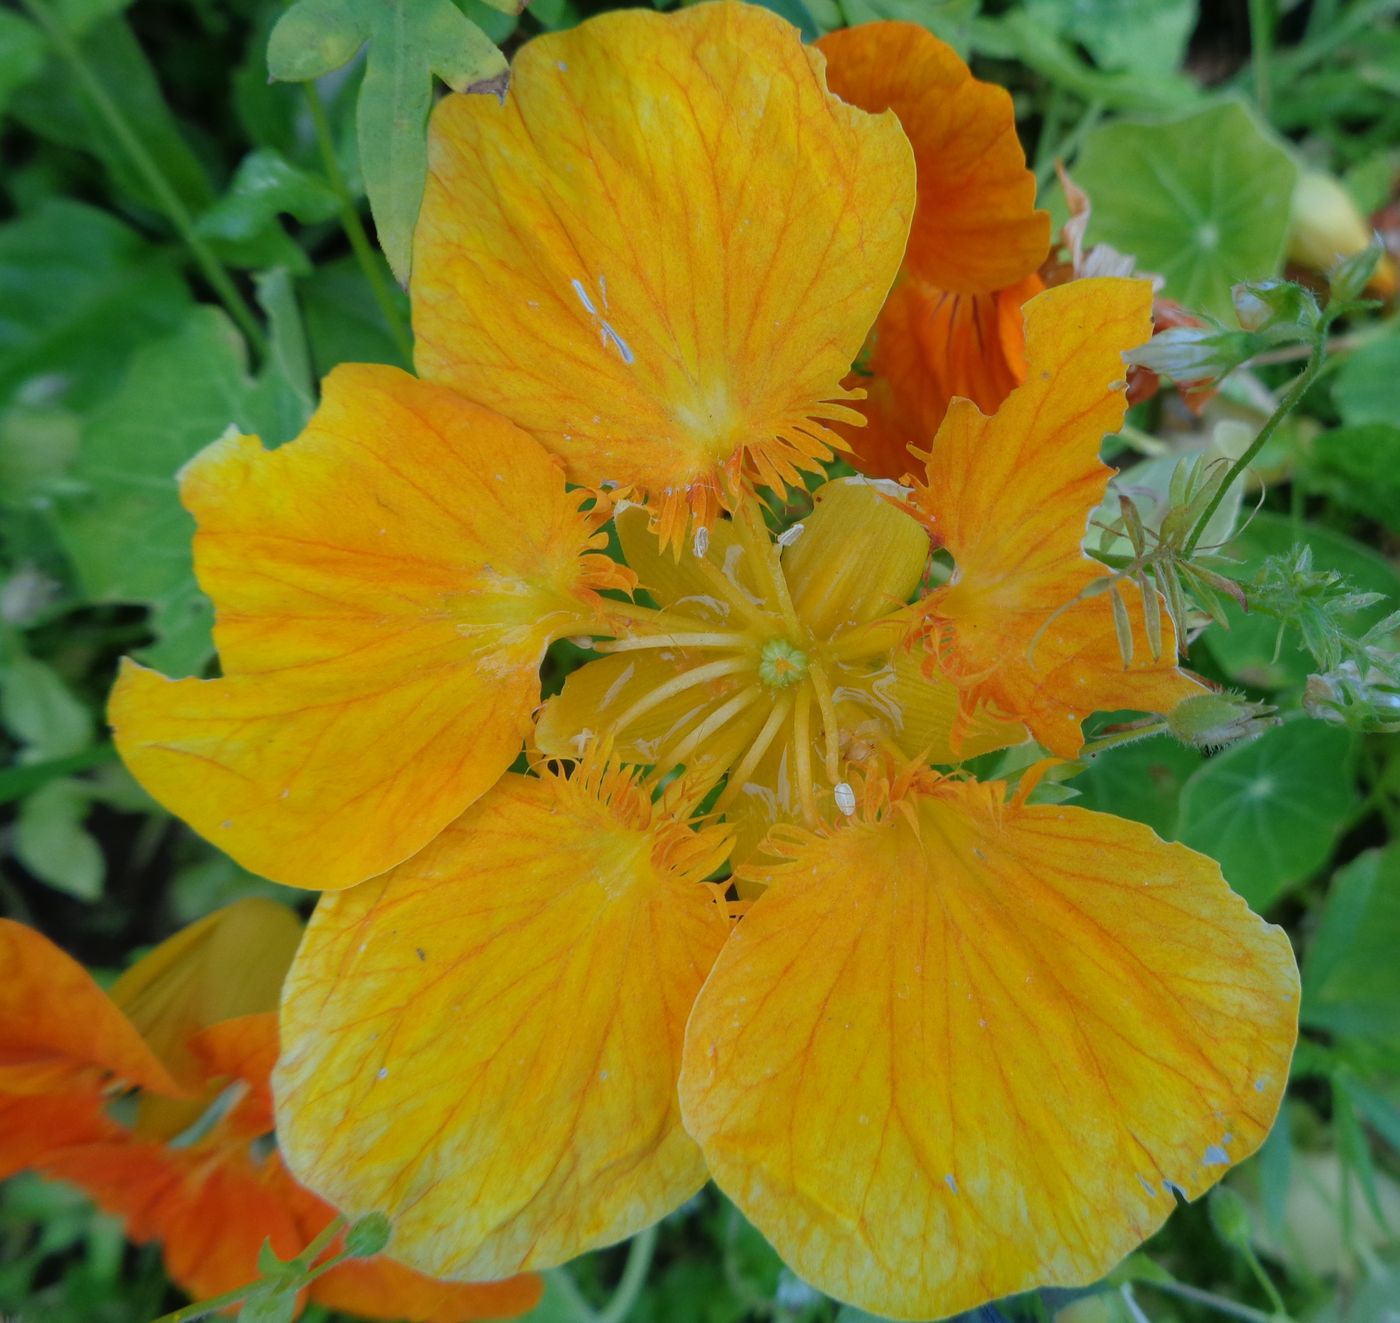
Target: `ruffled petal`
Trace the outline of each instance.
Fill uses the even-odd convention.
[[[518,752],[539,692],[538,667],[550,638],[583,629],[592,620],[597,586],[621,582],[610,562],[592,552],[594,529],[545,451],[506,421],[443,390],[384,367],[345,366],[326,379],[324,401],[300,439],[271,452],[249,437],[217,441],[184,470],[181,493],[198,521],[196,571],[217,606],[223,679],[173,681],[128,663],[113,694],[110,713],[119,749],[131,770],[155,797],[251,870],[294,886],[338,888],[383,871],[417,850],[495,781]]]
[[[685,1127],[699,1140],[715,1179],[806,1281],[862,1308],[893,1318],[939,1318],[1036,1285],[1086,1283],[1099,1277],[1165,1220],[1180,1194],[1194,1199],[1263,1141],[1280,1103],[1296,1032],[1299,979],[1286,935],[1251,914],[1211,861],[1127,821],[1056,805],[1027,806],[1003,801],[1000,786],[931,783],[827,836],[799,838],[787,859],[756,878],[771,885],[738,925],[699,997],[688,1028],[680,1089]]]
[[[688,508],[708,527],[742,469],[769,486],[794,481],[832,455],[831,420],[851,417],[841,383],[899,267],[914,203],[914,174],[909,145],[893,116],[872,117],[827,93],[820,55],[802,46],[795,28],[757,6],[716,2],[665,16],[633,10],[611,13],[526,44],[515,57],[510,93],[501,106],[486,97],[452,96],[440,103],[432,122],[429,177],[416,237],[412,290],[420,372],[508,415],[566,461],[571,479],[595,487],[606,480],[637,486],[659,510],[664,544],[682,541]]]
[[[1175,666],[1175,639],[1169,621],[1163,620],[1163,656],[1154,660],[1143,634],[1141,603],[1130,596],[1139,637],[1131,666],[1122,661],[1109,603],[1101,597],[1075,603],[1080,592],[1109,572],[1081,550],[1088,519],[1103,497],[1110,470],[1099,461],[1100,439],[1120,426],[1126,409],[1123,352],[1150,336],[1151,286],[1143,280],[1084,279],[1047,291],[1025,306],[1029,376],[989,418],[968,401],[954,402],[934,442],[923,483],[915,496],[935,539],[952,553],[956,572],[938,597],[937,614],[943,623],[937,661],[963,690],[969,711],[991,702],[1000,712],[1025,721],[1036,738],[1055,754],[1072,758],[1083,744],[1079,721],[1091,711],[1124,708],[1163,712],[1201,688]]]
[[[654,817],[650,798],[622,773],[581,768],[571,777],[508,777],[423,852],[385,877],[323,900],[311,923],[284,997],[281,1061],[274,1077],[280,1142],[293,1173],[351,1216],[380,1210],[394,1222],[393,1254],[423,1271],[456,1278],[494,1277],[561,1261],[644,1228],[698,1189],[706,1177],[699,1151],[680,1128],[675,1089],[684,1024],[696,993],[729,930],[719,890],[700,882],[728,852],[727,833]]]

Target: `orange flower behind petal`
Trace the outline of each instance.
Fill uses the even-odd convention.
[[[969,398],[985,411],[994,411],[1025,375],[1021,305],[1044,287],[1034,273],[1011,287],[987,293],[956,294],[907,277],[897,282],[872,331],[858,372],[848,380],[867,389],[867,398],[855,406],[867,421],[864,428],[850,430],[851,463],[870,476],[900,479],[917,470],[954,397]]]
[[[1132,823],[1063,806],[1007,803],[1001,786],[935,781],[925,774],[901,797],[830,833],[798,838],[781,864],[754,873],[768,888],[747,913],[713,969],[689,1022],[680,1087],[683,1116],[718,1182],[800,1276],[831,1295],[888,1318],[937,1319],[1037,1285],[1082,1285],[1098,1278],[1167,1219],[1179,1193],[1194,1199],[1261,1144],[1279,1107],[1296,1033],[1299,977],[1286,936],[1251,914],[1211,861]]]
[[[815,44],[825,57],[830,90],[851,104],[873,113],[894,110],[913,148],[917,174],[917,201],[904,266],[910,276],[942,290],[963,294],[987,293],[1016,284],[1037,269],[1048,251],[1050,224],[1048,213],[1034,210],[1036,186],[1018,139],[1012,98],[1004,89],[974,78],[960,56],[925,28],[912,22],[880,21],[828,33]]]
[[[222,678],[173,680],[128,664],[113,693],[110,714],[118,747],[131,771],[155,797],[248,868],[276,880],[310,888],[341,888],[383,871],[418,849],[496,780],[520,750],[539,691],[538,668],[549,641],[590,624],[600,588],[629,581],[597,549],[597,516],[583,514],[553,461],[532,439],[497,415],[389,367],[341,366],[326,380],[324,400],[300,439],[270,452],[250,437],[220,440],[186,466],[181,493],[198,521],[196,572],[215,603]]]
[[[1166,711],[1201,687],[1178,669],[1170,622],[1164,623],[1163,657],[1153,659],[1141,627],[1141,603],[1128,593],[1138,635],[1131,666],[1122,660],[1109,604],[1101,598],[1075,599],[1108,572],[1081,549],[1088,519],[1103,497],[1110,470],[1098,459],[1101,437],[1120,426],[1126,409],[1123,352],[1150,335],[1151,287],[1146,281],[1084,279],[1046,292],[1025,306],[1028,377],[990,417],[968,401],[956,401],[939,431],[915,500],[933,536],[952,554],[956,568],[950,584],[935,595],[937,663],[963,690],[966,711],[989,705],[1024,722],[1050,751],[1072,758],[1082,745],[1081,718],[1096,710]]]
[[[987,411],[995,408],[1024,374],[1019,306],[1042,287],[1035,273],[1049,249],[1049,217],[1035,208],[1035,183],[1018,140],[1012,102],[1005,90],[974,78],[957,53],[917,24],[887,20],[829,33],[815,44],[826,55],[829,85],[841,98],[872,113],[893,109],[910,139],[916,160],[918,198],[902,272],[870,334],[857,371],[846,384],[866,388],[868,399],[853,406],[866,420],[865,428],[837,425],[850,447],[852,464],[872,476],[900,478],[917,466],[911,451],[925,452],[953,397],[971,398]]]
[[[170,1278],[196,1298],[216,1297],[257,1279],[259,1250],[267,1242],[284,1260],[302,1251],[332,1220],[336,1211],[293,1181],[268,1139],[274,1126],[268,1077],[278,1052],[275,1006],[289,949],[276,950],[284,908],[247,900],[217,912],[161,944],[117,982],[134,1022],[74,962],[38,932],[0,920],[0,1178],[29,1167],[80,1186],[98,1205],[122,1219],[133,1241],[159,1243]],[[325,1305],[372,1317],[442,1323],[511,1316],[533,1308],[542,1290],[537,1277],[482,1284],[437,1282],[381,1255],[340,1265],[316,1280],[307,1294]],[[104,1107],[114,1085],[140,1086],[141,1118],[135,1130],[113,1120]],[[135,1026],[146,1025],[196,1097],[193,1116],[178,1110],[191,1105]],[[209,1022],[224,1006],[257,1004],[260,1011]],[[213,1103],[212,1124],[191,1129]]]
[[[291,975],[283,1003],[283,1056],[275,1076],[279,1137],[294,1173],[353,1217],[380,1210],[394,1223],[393,1252],[436,1276],[497,1276],[560,1262],[643,1229],[699,1189],[706,1176],[697,1148],[680,1126],[675,1090],[684,1025],[695,996],[729,930],[720,890],[702,881],[728,853],[727,832],[713,827],[696,831],[655,811],[648,793],[624,774],[584,765],[572,775],[508,776],[427,849],[385,877],[322,900]]]
[[[841,445],[832,424],[854,419],[842,380],[895,275],[905,244],[915,192],[909,146],[893,116],[872,117],[827,92],[820,56],[802,46],[795,28],[756,5],[703,4],[669,16],[627,9],[522,46],[504,104],[471,95],[444,98],[432,120],[429,178],[416,237],[412,293],[421,374],[503,412],[564,459],[574,482],[635,486],[647,496],[667,546],[680,543],[691,514],[708,529],[742,478],[778,487],[816,469]]]

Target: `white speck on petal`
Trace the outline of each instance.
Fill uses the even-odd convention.
[[[856,807],[856,796],[854,790],[850,784],[843,781],[834,786],[835,803],[842,814],[848,817],[854,814]]]
[[[702,525],[695,529],[693,540],[693,553],[698,558],[705,557],[709,548],[710,536],[708,528]]]
[[[801,536],[805,530],[805,526],[801,521],[794,524],[780,534],[776,540],[780,547],[786,548],[794,544]]]
[[[387,1067],[381,1067],[377,1073],[377,1078],[380,1080],[386,1079],[389,1073]]]

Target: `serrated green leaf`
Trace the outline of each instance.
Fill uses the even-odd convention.
[[[1140,267],[1166,277],[1166,293],[1191,308],[1207,312],[1228,323],[1233,321],[1232,286],[1237,282],[1277,275],[1283,259],[1290,201],[1298,169],[1291,155],[1241,102],[1228,101],[1170,120],[1153,123],[1119,121],[1101,126],[1088,135],[1074,169],[1076,181],[1094,202],[1088,241],[1107,243],[1136,258]]]
[[[1219,860],[1228,883],[1260,912],[1324,865],[1357,803],[1351,772],[1352,735],[1340,728],[1298,719],[1274,729],[1248,744],[1234,746],[1204,763],[1187,781],[1182,791],[1177,839]]]
[[[135,346],[176,326],[193,304],[175,272],[175,258],[145,243],[135,232],[109,214],[77,202],[53,198],[25,217],[0,226],[0,403],[11,399],[26,384],[31,395],[40,387],[43,398],[83,408],[100,398],[116,384]]]
[[[89,810],[89,798],[82,784],[71,779],[52,780],[21,801],[15,828],[15,855],[31,874],[55,889],[82,900],[94,900],[101,894],[106,866],[99,846],[81,826]]]

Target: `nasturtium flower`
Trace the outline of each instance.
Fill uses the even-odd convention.
[[[815,43],[826,57],[829,88],[851,104],[873,112],[894,111],[912,144],[917,169],[917,198],[909,240],[898,279],[869,334],[857,368],[846,384],[865,388],[866,398],[855,405],[866,426],[836,428],[849,441],[851,462],[871,476],[899,479],[919,467],[913,451],[925,451],[953,398],[963,396],[992,411],[1026,375],[1020,306],[1044,287],[1037,273],[1049,251],[1049,215],[1034,208],[1036,187],[1019,142],[1011,99],[1004,89],[976,79],[953,50],[916,23],[887,20],[834,31]]]
[[[787,23],[758,6],[711,2],[668,16],[624,10],[530,42],[516,55],[508,98],[447,97],[432,117],[428,182],[416,237],[411,290],[419,372],[505,414],[565,460],[572,481],[592,487],[613,483],[645,495],[667,548],[680,543],[691,525],[711,532],[744,477],[778,488],[820,468],[841,444],[833,426],[859,422],[853,389],[841,384],[898,270],[914,205],[914,164],[909,143],[893,114],[873,117],[827,92],[820,53],[802,46]]]
[[[911,84],[851,57],[848,77],[889,80],[868,114],[826,88],[823,57],[770,12],[725,2],[668,15],[620,10],[523,47],[505,104],[448,97],[437,110],[411,289],[424,383],[386,369],[341,369],[305,436],[269,454],[247,439],[219,442],[186,472],[200,575],[217,605],[222,679],[174,682],[131,670],[112,705],[121,748],[138,776],[207,835],[271,875],[326,889],[286,981],[274,1084],[279,1140],[293,1174],[348,1215],[386,1214],[396,1258],[437,1278],[497,1277],[554,1264],[647,1226],[713,1177],[813,1285],[874,1312],[923,1319],[1024,1287],[1089,1280],[1260,1142],[1278,1106],[1295,1032],[1298,978],[1284,937],[1249,913],[1209,860],[1111,817],[1027,800],[1034,782],[977,784],[958,764],[1030,737],[1062,759],[1081,750],[1083,717],[1102,708],[1165,711],[1203,688],[1179,669],[1169,628],[1154,657],[1139,601],[1130,663],[1081,544],[1108,477],[1097,448],[1125,411],[1123,351],[1148,338],[1151,291],[1144,281],[1086,278],[1024,305],[1024,377],[989,415],[964,398],[919,443],[910,486],[861,477],[814,484],[810,514],[773,523],[769,506],[832,458],[860,400],[840,384],[898,273],[977,299],[1013,282],[1042,240],[1005,108],[911,31],[877,29],[870,51],[908,50]],[[597,652],[536,715],[542,650],[563,636]],[[947,188],[985,193],[916,211],[914,164],[930,141],[943,152]]]
[[[132,1240],[159,1242],[170,1278],[195,1297],[213,1297],[254,1282],[264,1242],[285,1260],[300,1252],[332,1221],[335,1210],[291,1178],[270,1139],[274,1121],[268,1079],[278,1048],[276,1006],[282,981],[302,931],[296,915],[274,902],[249,899],[214,913],[159,945],[104,993],[82,967],[35,930],[0,919],[0,1178],[29,1167],[73,1183],[123,1221]],[[307,1294],[320,1304],[370,1317],[450,1323],[520,1314],[539,1300],[540,1283],[529,1277],[481,1285],[435,1281],[383,1256],[344,1263],[316,1279]]]

